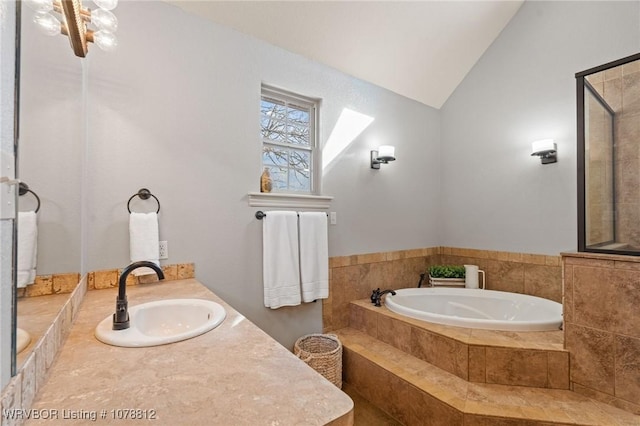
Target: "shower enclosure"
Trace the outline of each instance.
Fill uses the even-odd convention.
[[[578,251],[640,255],[640,53],[577,74],[578,138]]]

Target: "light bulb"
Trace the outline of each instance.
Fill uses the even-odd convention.
[[[53,10],[53,4],[52,0],[25,0],[25,4],[31,9],[37,12],[48,12]]]
[[[117,5],[118,4],[118,0],[93,0],[94,2],[99,8],[104,9],[108,11],[114,9]]]
[[[116,16],[111,12],[107,10],[101,9],[96,9],[91,12],[91,22],[100,30],[105,30],[112,33],[117,30],[118,22]]]
[[[47,35],[52,36],[59,35],[61,32],[61,24],[59,20],[55,17],[49,13],[45,12],[37,12],[34,16],[33,21],[37,24],[40,31]]]
[[[94,33],[93,35],[94,43],[101,49],[108,52],[116,49],[118,43],[116,36],[112,33],[106,30],[102,30]]]

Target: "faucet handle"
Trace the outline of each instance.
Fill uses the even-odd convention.
[[[371,302],[375,304],[378,301],[380,293],[380,288],[378,288],[372,291],[372,295],[370,296]]]

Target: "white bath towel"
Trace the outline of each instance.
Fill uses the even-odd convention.
[[[156,212],[146,213],[138,213],[134,212],[130,214],[129,226],[130,238],[130,256],[131,262],[142,261],[150,261],[159,266],[159,237],[158,216]],[[151,268],[138,268],[133,271],[133,275],[139,275],[156,274]]]
[[[288,211],[269,211],[263,221],[263,270],[264,302],[265,306],[274,309],[284,306],[295,306],[301,303],[299,264],[298,227],[298,218],[296,212]]]
[[[305,302],[311,302],[317,299],[323,299],[328,297],[329,286],[328,285],[329,272],[328,261],[328,240],[327,217],[325,212],[299,212],[299,219],[300,263],[300,269],[302,288],[302,300]]]
[[[23,288],[34,283],[36,273],[37,251],[37,216],[34,210],[25,212],[18,212],[18,236],[17,271],[17,288]]]

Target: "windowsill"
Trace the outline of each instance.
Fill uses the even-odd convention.
[[[249,206],[256,207],[294,208],[323,209],[329,209],[331,201],[333,200],[333,196],[326,196],[299,194],[271,193],[251,192],[248,194]]]

